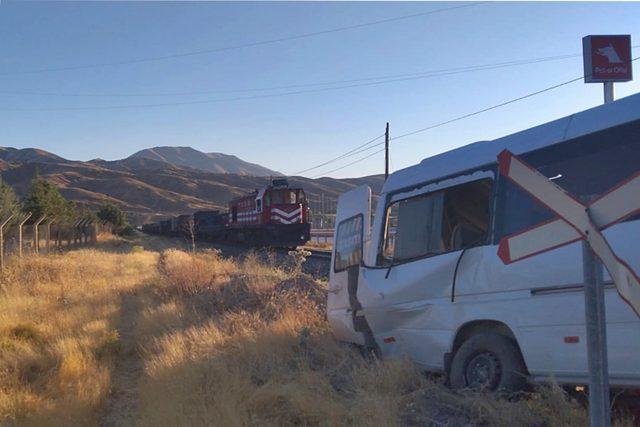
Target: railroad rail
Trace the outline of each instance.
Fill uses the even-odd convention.
[[[311,241],[317,243],[321,243],[332,244],[334,236],[334,229],[311,229],[310,233]]]

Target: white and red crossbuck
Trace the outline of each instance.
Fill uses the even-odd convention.
[[[555,219],[541,223],[533,227],[502,238],[499,243],[498,254],[504,263],[509,264],[583,239],[588,241],[595,254],[603,263],[610,275],[621,297],[640,315],[640,278],[626,262],[616,256],[601,231],[610,226],[640,212],[640,171],[588,204],[584,204],[509,151],[505,150],[498,155],[499,172],[557,215]]]

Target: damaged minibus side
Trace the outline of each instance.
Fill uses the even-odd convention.
[[[552,377],[560,383],[587,384],[586,339],[580,244],[575,242],[506,266],[496,254],[499,238],[552,219],[554,214],[498,174],[494,157],[504,148],[516,152],[557,184],[580,197],[594,197],[637,172],[640,161],[640,96],[597,108],[597,121],[592,110],[494,141],[481,142],[425,160],[417,165],[391,174],[384,186],[371,221],[371,191],[366,185],[339,196],[327,311],[327,316],[336,338],[370,348],[384,358],[409,357],[426,371],[446,373],[452,386],[510,390],[522,389],[527,380],[542,381]],[[613,387],[640,387],[640,320],[618,294],[605,274],[605,290],[610,381]],[[604,231],[616,252],[636,270],[640,269],[640,253],[635,242],[640,241],[640,216],[636,215]]]

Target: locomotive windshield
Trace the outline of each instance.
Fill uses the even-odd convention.
[[[305,192],[301,189],[283,189],[279,190],[273,190],[265,196],[265,201],[266,205],[275,204],[273,205],[284,204],[299,204],[305,202]]]

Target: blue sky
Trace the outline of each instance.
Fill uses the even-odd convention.
[[[391,122],[391,136],[422,128],[582,75],[581,57],[489,70],[312,93],[239,100],[231,98],[299,90],[215,93],[200,95],[144,96],[76,96],[12,94],[6,92],[38,92],[62,94],[154,95],[172,92],[234,91],[412,73],[567,54],[581,53],[581,37],[588,34],[631,34],[633,44],[640,44],[640,3],[490,3],[349,30],[259,46],[165,60],[83,69],[30,73],[24,71],[130,60],[239,45],[457,6],[463,3],[319,3],[297,2],[278,3],[26,2],[0,3],[0,146],[40,147],[71,159],[118,159],[144,148],[159,145],[188,145],[203,151],[228,153],[286,173],[296,172],[337,156],[383,132],[385,122]],[[428,156],[478,140],[495,138],[602,103],[602,85],[578,82],[521,102],[392,143],[392,170],[409,166]],[[382,172],[383,160],[381,154],[329,175],[337,177],[359,176]],[[317,176],[362,157],[372,151],[310,171],[304,175]],[[638,92],[640,85],[637,81],[616,85],[617,98]],[[144,107],[139,105],[188,102],[208,101],[196,104]],[[96,109],[96,107],[138,105],[134,108]]]

